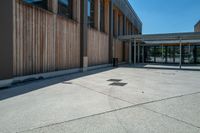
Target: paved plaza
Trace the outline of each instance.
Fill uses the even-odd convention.
[[[124,67],[114,68],[106,68],[92,71],[53,78],[44,80],[40,80],[21,84],[0,91],[0,133],[11,133],[15,132],[20,133],[200,133],[200,71],[180,70],[137,68],[125,66]]]

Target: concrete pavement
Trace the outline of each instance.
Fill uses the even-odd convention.
[[[200,72],[196,71],[165,70],[144,68],[120,67],[121,68],[114,69],[108,68],[80,74],[76,74],[38,81],[20,85],[12,88],[0,91],[0,132],[5,133],[21,132],[28,133],[94,133],[162,133],[200,133]],[[111,86],[112,81],[107,81],[110,79],[118,79],[123,80],[118,83],[128,83],[124,86]]]

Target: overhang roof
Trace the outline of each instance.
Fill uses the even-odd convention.
[[[123,41],[131,41],[136,40],[136,41],[141,43],[142,44],[171,44],[180,43],[180,39],[181,41],[181,43],[200,43],[200,32],[187,32],[183,33],[175,33],[159,34],[155,34],[133,35],[120,36],[119,39]]]

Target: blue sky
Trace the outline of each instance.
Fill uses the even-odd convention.
[[[194,26],[200,18],[200,0],[129,0],[134,9],[142,21],[143,23],[143,33],[146,34],[151,33],[164,33],[183,32],[193,32],[194,30]]]

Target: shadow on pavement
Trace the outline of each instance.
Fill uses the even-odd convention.
[[[114,69],[116,69],[112,67],[107,67],[109,68],[103,68],[95,70],[92,70],[87,72],[83,72],[77,73],[61,76],[45,79],[41,79],[39,80],[26,82],[15,85],[9,88],[5,88],[1,90],[0,91],[0,101],[3,100],[20,95],[27,93],[49,86],[66,81],[72,80],[77,78],[81,78],[82,77],[107,71]]]

